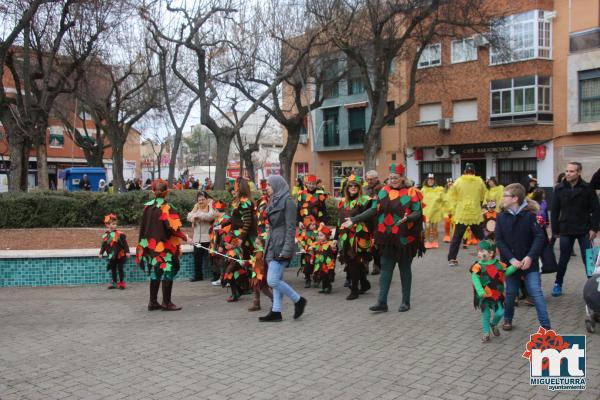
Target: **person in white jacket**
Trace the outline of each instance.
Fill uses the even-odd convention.
[[[201,244],[204,248],[194,246],[194,277],[189,280],[193,282],[203,280],[203,272],[202,268],[203,260],[208,261],[208,252],[206,249],[209,245],[209,229],[211,225],[216,217],[216,212],[213,207],[212,202],[212,198],[204,191],[202,190],[197,193],[197,202],[193,209],[187,216],[187,220],[192,223],[193,233],[193,242]],[[212,281],[218,280],[219,276],[215,276]]]

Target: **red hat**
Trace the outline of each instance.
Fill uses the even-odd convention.
[[[311,174],[309,174],[304,177],[305,182],[310,182],[315,183],[317,182],[317,178],[316,175]]]
[[[391,164],[390,167],[390,173],[394,173],[400,175],[404,175],[405,171],[405,166],[401,163],[397,164]]]
[[[267,189],[267,180],[265,179],[261,179],[260,182],[260,189],[262,190]]]
[[[104,217],[104,224],[107,225],[112,220],[117,220],[117,216],[115,214],[111,213]]]
[[[331,237],[331,233],[332,233],[330,229],[325,225],[320,225],[319,230],[319,232],[321,232],[329,238]]]

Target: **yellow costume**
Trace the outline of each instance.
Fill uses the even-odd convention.
[[[444,224],[444,242],[449,243],[453,234],[454,230],[454,225],[453,216],[456,205],[456,203],[454,199],[450,197],[449,193],[449,189],[444,191],[443,200]]]
[[[500,210],[502,203],[504,190],[504,186],[500,185],[494,187],[487,190],[484,200],[484,204],[486,204],[491,201],[494,201],[496,204],[495,212],[500,212]]]
[[[483,223],[483,216],[481,208],[487,190],[483,181],[480,177],[473,175],[465,174],[458,178],[449,191],[449,197],[456,203],[454,218],[454,224],[473,225]]]
[[[438,237],[438,223],[442,220],[444,211],[444,189],[440,186],[433,186],[433,187],[425,185],[421,191],[423,194],[423,202],[424,206],[423,210],[426,220],[425,243],[425,248],[439,248]]]

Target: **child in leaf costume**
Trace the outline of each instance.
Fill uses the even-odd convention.
[[[299,248],[303,251],[300,255],[300,268],[298,271],[298,275],[301,271],[304,273],[305,277],[308,276],[308,282],[309,284],[314,268],[314,255],[312,250],[314,244],[317,240],[318,232],[318,224],[313,216],[309,216],[306,218],[307,224],[307,229],[297,229],[295,238]],[[307,270],[311,272],[307,274]]]
[[[106,267],[107,271],[111,270],[112,279],[112,283],[107,289],[114,289],[118,288],[122,290],[126,288],[124,269],[125,262],[130,253],[125,234],[117,230],[117,217],[114,213],[104,216],[104,223],[108,230],[102,236],[102,241],[99,256],[101,259],[106,252],[108,258],[108,262]],[[119,281],[117,282],[117,271]]]
[[[225,237],[225,249],[228,256],[241,260],[249,260],[253,252],[254,241],[257,236],[257,223],[255,206],[251,199],[250,187],[247,180],[239,176],[235,181],[234,188],[232,193],[234,198],[231,204],[231,210],[230,227],[229,231]],[[248,272],[247,267],[230,259],[227,259],[222,281],[222,285],[230,284],[232,295],[226,300],[229,302],[234,302],[238,300],[240,296],[250,290]]]
[[[250,261],[251,270],[250,279],[250,286],[254,294],[253,304],[247,311],[257,311],[261,309],[260,302],[260,294],[261,292],[272,300],[273,298],[272,292],[270,288],[267,284],[267,277],[268,267],[264,259],[264,239],[260,236],[255,239],[254,253]]]
[[[297,197],[298,203],[298,216],[297,221],[299,225],[299,230],[298,235],[307,237],[311,236],[316,237],[316,228],[313,233],[308,233],[313,218],[317,228],[322,223],[327,224],[328,220],[326,205],[327,193],[321,188],[317,187],[317,177],[314,175],[307,175],[305,178],[305,188],[299,192]],[[314,269],[312,264],[306,264],[303,270],[305,277],[305,288],[311,287],[311,275]]]
[[[319,291],[319,293],[330,294],[332,290],[332,283],[335,277],[336,247],[335,242],[330,240],[331,235],[331,231],[326,225],[321,225],[318,230],[317,240],[314,244],[312,250],[314,257],[314,271],[315,281],[319,281],[322,283],[322,287]]]
[[[495,243],[489,240],[482,240],[479,244],[478,255],[479,261],[474,263],[470,268],[471,277],[473,285],[474,299],[474,307],[481,309],[482,315],[483,333],[482,342],[490,342],[490,331],[496,336],[501,335],[497,325],[503,317],[504,313],[503,305],[504,301],[504,289],[505,277],[517,272],[517,268],[513,266],[507,268],[505,264],[496,259],[496,247]],[[491,319],[492,310],[494,313],[493,319]]]
[[[136,249],[136,261],[150,276],[150,301],[148,305],[148,311],[161,309],[167,311],[174,311],[181,310],[171,300],[173,281],[179,269],[180,241],[191,241],[185,233],[181,231],[182,222],[174,207],[167,202],[168,186],[167,182],[160,180],[153,183],[153,190],[155,198],[146,203],[142,217],[139,234],[139,242]],[[162,280],[163,302],[162,306],[157,302],[157,294]]]
[[[346,268],[350,276],[351,284],[350,288],[351,292],[347,297],[347,300],[353,300],[358,298],[359,294],[364,294],[371,286],[366,276],[369,261],[372,259],[373,241],[373,237],[369,229],[368,221],[355,223],[349,226],[340,225],[336,232],[336,236],[338,243],[340,262],[346,265]],[[352,174],[348,179],[344,191],[344,198],[338,203],[339,217],[340,223],[359,214],[372,207],[372,199],[368,196],[362,194],[362,179]]]
[[[268,221],[266,210],[269,201],[269,197],[267,193],[267,182],[264,178],[260,182],[260,187],[262,194],[256,205],[257,230],[258,236],[262,237],[263,240],[267,237]]]

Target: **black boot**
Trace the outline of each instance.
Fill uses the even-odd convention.
[[[160,285],[160,280],[150,280],[150,299],[148,305],[148,311],[160,310],[162,307],[158,302],[157,298]]]
[[[358,299],[359,295],[358,296],[358,292],[352,291],[346,298],[346,300],[351,300]]]
[[[304,281],[306,282],[305,283],[304,288],[311,288],[311,281],[312,280],[308,279]]]
[[[386,312],[388,311],[388,307],[387,304],[378,303],[375,305],[370,307],[369,310],[376,312]]]
[[[175,305],[171,300],[173,281],[163,281],[163,311],[177,311],[182,309],[182,308]]]
[[[307,301],[304,297],[300,297],[300,298],[295,304],[294,320],[295,319],[297,319],[303,314]]]
[[[361,288],[359,292],[359,294],[363,294],[370,290],[371,286],[370,282],[365,278],[364,280],[361,280]]]
[[[259,321],[262,322],[278,322],[282,321],[282,317],[281,312],[277,312],[271,311],[266,315],[267,316],[259,317]]]

